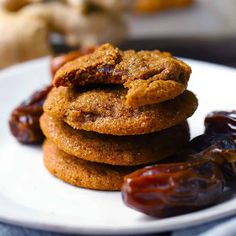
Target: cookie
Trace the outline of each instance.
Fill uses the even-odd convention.
[[[85,160],[115,165],[138,165],[148,163],[152,163],[162,159],[176,152],[186,144],[189,140],[189,130],[187,122],[177,126],[155,133],[136,136],[119,136],[107,135],[73,129],[65,123],[54,119],[45,114],[40,118],[41,128],[45,136],[59,147],[60,149],[69,154]]]
[[[197,99],[191,92],[187,91],[172,100],[157,104],[148,105],[136,108],[128,108],[125,104],[125,89],[121,87],[115,88],[106,87],[89,90],[78,90],[62,87],[54,88],[49,94],[44,105],[44,111],[51,116],[64,121],[72,127],[76,129],[80,129],[88,131],[92,131],[105,134],[120,135],[136,135],[159,131],[181,123],[193,114],[197,107]]]
[[[74,87],[82,86],[86,84],[122,84],[126,89],[126,105],[133,107],[138,107],[143,105],[159,103],[174,98],[182,93],[186,88],[191,72],[191,68],[182,61],[175,58],[169,53],[156,50],[152,51],[139,51],[137,52],[133,50],[122,51],[109,44],[104,44],[99,47],[92,53],[81,57],[69,62],[57,71],[53,80],[53,84],[57,87],[62,86]]]
[[[77,186],[85,188],[101,190],[120,190],[123,180],[124,176],[138,168],[128,167],[113,166],[109,165],[96,163],[91,162],[80,159],[67,154],[59,149],[50,141],[46,140],[43,146],[44,156],[44,164],[47,169],[51,174],[68,183]]]

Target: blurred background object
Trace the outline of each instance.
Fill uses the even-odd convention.
[[[0,43],[0,68],[2,68],[22,61],[47,55],[54,53],[61,53],[87,46],[95,46],[100,43],[107,42],[118,44],[124,49],[132,48],[137,49],[158,49],[167,51],[171,51],[174,55],[203,60],[236,66],[236,0],[216,0],[212,1],[200,0],[56,0],[0,0],[0,30],[1,34]]]
[[[191,4],[182,8],[174,9],[164,9],[160,12],[149,14],[136,14],[130,15],[126,14],[126,17],[129,29],[129,40],[121,44],[121,47],[125,49],[129,48],[142,49],[158,49],[172,52],[174,55],[217,63],[236,67],[236,0],[213,0],[209,1],[203,0],[194,0]]]
[[[22,61],[47,55],[52,51],[52,45],[57,44],[65,45],[72,49],[99,44],[108,41],[115,44],[123,40],[127,33],[127,28],[125,23],[119,12],[112,12],[86,1],[82,1],[77,5],[70,1],[59,1],[7,0],[0,0],[0,30],[1,34],[0,43],[0,68],[2,68]]]
[[[196,0],[186,8],[180,8],[173,10],[167,10],[153,14],[142,16],[139,15],[127,16],[130,28],[130,37],[135,38],[165,37],[174,37],[178,38],[182,37],[209,38],[224,37],[235,36],[236,32],[236,0],[213,0],[209,1],[203,0]],[[176,1],[177,3],[182,1]]]
[[[6,9],[7,10],[12,11],[16,11],[28,4],[33,3],[40,2],[40,0],[2,0],[0,1],[1,7],[2,7]]]
[[[193,0],[154,0],[136,0],[135,3],[133,7],[135,11],[140,12],[154,12],[163,10],[167,9],[176,8],[181,8],[189,5],[193,3]]]

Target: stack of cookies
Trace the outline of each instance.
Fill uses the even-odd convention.
[[[122,51],[109,44],[104,44],[97,48],[94,52],[76,59],[66,64],[58,70],[53,80],[54,87],[48,96],[44,105],[44,113],[40,121],[41,127],[47,139],[44,144],[44,163],[49,172],[68,183],[85,188],[104,190],[120,190],[125,175],[149,163],[155,163],[181,149],[189,141],[189,131],[186,119],[192,115],[197,107],[197,100],[193,93],[186,90],[191,71],[190,67],[181,61],[174,58],[169,53],[157,51],[141,51],[137,52],[132,50]]]

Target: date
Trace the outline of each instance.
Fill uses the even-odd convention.
[[[227,149],[222,148],[219,144],[214,144],[216,145],[213,145],[201,152],[192,156],[192,159],[204,158],[205,159],[210,160],[217,164],[220,168],[224,176],[226,185],[227,184],[229,184],[236,179],[236,146],[235,148]]]
[[[213,146],[218,145],[216,146],[220,149],[228,150],[226,149],[232,150],[236,149],[236,140],[230,135],[220,134],[210,135],[205,134],[198,136],[191,140],[189,144],[188,145],[188,149],[191,150],[192,153],[198,153],[203,151]]]
[[[183,163],[164,164],[149,166],[134,172],[126,177],[122,189],[122,195],[124,203],[129,207],[135,209],[148,215],[161,218],[176,215],[182,214],[203,208],[204,207],[211,205],[218,201],[223,191],[224,184],[224,180],[222,173],[217,164],[209,160],[200,159],[195,161]]]
[[[155,165],[146,167],[126,176],[122,189],[122,196],[126,205],[132,208],[151,216],[160,217],[165,217],[182,214],[197,210],[213,204],[221,198],[223,192],[224,186],[229,184],[236,179],[236,111],[229,112],[221,111],[219,112],[213,112],[208,115],[205,120],[205,133],[193,139],[187,146],[187,147],[174,155],[164,160],[164,164]]]
[[[22,103],[12,111],[9,121],[9,124],[10,130],[12,134],[20,143],[27,144],[41,143],[43,141],[44,137],[44,136],[40,128],[39,121],[39,119],[43,112],[43,105],[47,95],[51,89],[52,87],[53,86],[48,86],[36,92],[31,96],[31,97]]]
[[[232,135],[225,134],[221,134],[209,135],[204,134],[199,136],[195,138],[189,143],[188,148],[188,153],[191,153],[191,155],[185,155],[181,156],[187,161],[190,161],[202,158],[215,162],[221,169],[224,175],[226,183],[230,182],[236,179],[236,141]]]
[[[206,117],[204,122],[205,126],[205,133],[209,135],[222,134],[233,136],[236,140],[236,111],[216,111],[209,113]]]

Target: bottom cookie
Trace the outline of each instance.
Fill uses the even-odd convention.
[[[104,164],[96,163],[88,161],[83,160],[76,157],[71,156],[57,148],[55,144],[48,140],[46,140],[43,146],[44,156],[44,164],[48,171],[55,176],[67,183],[77,186],[85,188],[100,190],[120,190],[123,180],[124,176],[141,167],[137,167],[115,166]]]

